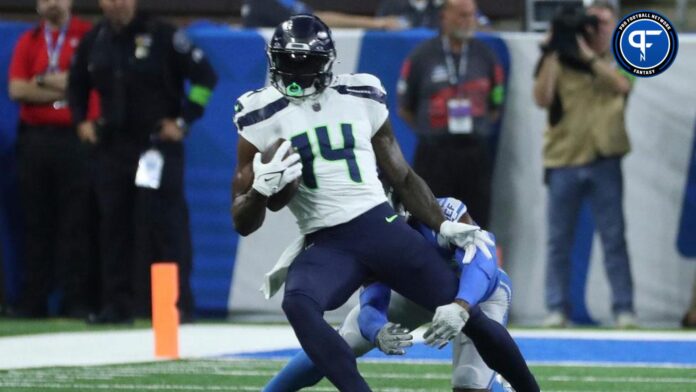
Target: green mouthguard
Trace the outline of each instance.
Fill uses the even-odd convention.
[[[294,82],[293,83],[289,85],[286,89],[287,95],[294,97],[302,96],[303,92],[303,91],[302,87],[298,84]]]

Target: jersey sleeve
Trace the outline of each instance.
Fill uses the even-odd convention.
[[[503,67],[497,55],[490,48],[486,47],[490,64],[490,76],[491,89],[489,99],[490,107],[493,109],[498,109],[503,106],[505,98],[505,76]]]
[[[217,83],[217,76],[202,50],[194,45],[187,35],[185,31],[181,29],[176,29],[172,26],[165,24],[163,28],[173,61],[176,70],[182,78],[190,82],[186,99],[184,99],[182,110],[182,116],[187,124],[191,124],[196,120],[203,116],[205,108],[210,100],[214,88]]]
[[[416,54],[411,54],[404,62],[402,65],[399,79],[397,83],[397,87],[398,103],[399,107],[411,113],[416,113],[418,101],[418,94],[420,82],[420,71],[413,69],[418,67],[418,62]]]
[[[288,106],[289,101],[279,94],[274,94],[272,88],[263,88],[261,89],[247,92],[238,98],[234,107],[235,114],[234,121],[238,134],[253,145],[260,151],[264,151],[270,143],[277,127],[276,120],[274,115]]]
[[[378,131],[387,119],[389,112],[386,103],[387,95],[386,91],[381,82],[376,76],[364,72],[359,74],[345,75],[339,79],[339,84],[333,88],[343,94],[347,94],[359,97],[364,98],[363,103],[367,112],[368,118],[372,128],[372,137]]]
[[[375,343],[377,335],[383,326],[388,322],[387,313],[391,296],[391,289],[383,283],[378,282],[365,287],[360,294],[360,312],[358,316],[358,324],[362,336],[370,342]]]
[[[442,255],[450,258],[452,254],[452,247],[448,241],[439,240],[440,236],[436,232],[426,225],[413,219],[408,223],[416,230],[430,243],[434,246],[439,247]],[[447,220],[455,222],[459,221],[462,216],[467,213],[467,206],[459,200],[454,198],[438,198],[437,200],[444,215]]]
[[[499,280],[499,271],[497,267],[497,261],[495,245],[487,246],[493,257],[489,259],[480,251],[477,252],[473,260],[469,263],[463,264],[464,250],[458,248],[455,252],[456,261],[462,265],[458,292],[455,298],[466,301],[470,306],[474,306],[489,296],[493,291],[497,285]]]
[[[459,221],[463,215],[467,213],[467,206],[461,201],[455,198],[448,197],[446,198],[437,198],[438,202],[445,217],[449,220],[455,222]]]
[[[25,33],[20,38],[17,43],[13,52],[11,62],[9,68],[9,80],[28,80],[33,77],[31,69],[29,45],[29,33]]]
[[[89,58],[99,26],[97,26],[83,37],[74,53],[69,74],[69,81],[67,89],[67,96],[72,115],[73,123],[78,124],[88,118],[90,95],[93,88],[91,81],[89,70]]]

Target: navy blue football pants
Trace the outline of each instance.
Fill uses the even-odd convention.
[[[334,309],[345,303],[354,292],[368,279],[373,278],[384,283],[403,296],[432,311],[437,307],[452,302],[458,290],[458,279],[453,271],[443,262],[434,247],[400,217],[390,223],[386,218],[393,216],[396,212],[385,202],[349,222],[317,231],[306,236],[305,247],[290,267],[287,276],[283,309],[304,350],[325,376],[341,391],[357,392],[370,390],[358,372],[353,352],[339,335],[323,318],[324,311]]]

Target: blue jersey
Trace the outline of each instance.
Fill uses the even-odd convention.
[[[476,256],[471,262],[466,264],[462,262],[464,255],[464,250],[452,246],[448,243],[443,244],[438,241],[437,233],[426,225],[415,220],[411,220],[410,225],[419,232],[434,246],[438,247],[440,254],[448,260],[453,261],[460,274],[460,288],[456,298],[466,300],[472,307],[489,298],[497,287],[500,277],[500,271],[497,266],[496,250],[494,246],[488,248],[494,256],[491,260],[478,251]],[[448,220],[456,222],[468,211],[465,204],[456,198],[439,198],[438,201],[443,213]]]
[[[496,246],[488,246],[493,257],[489,259],[479,250],[472,261],[468,263],[463,262],[464,250],[452,246],[448,243],[439,243],[437,233],[425,225],[411,218],[409,224],[426,238],[433,246],[439,249],[443,262],[453,262],[460,275],[459,289],[456,298],[464,300],[472,307],[488,299],[500,285],[505,285],[511,288],[511,281],[505,272],[497,267]],[[361,311],[358,318],[358,322],[361,333],[366,339],[374,342],[378,332],[387,321],[387,311],[391,290],[384,284],[378,282],[370,285],[364,289],[360,296]],[[439,198],[438,201],[446,218],[451,221],[458,221],[467,211],[466,204],[454,198]]]
[[[454,198],[438,198],[437,200],[446,219],[454,222],[459,221],[460,218],[467,213],[467,206],[462,202]],[[437,233],[429,227],[413,218],[411,218],[408,223],[416,230],[422,234],[424,238],[434,246],[441,250],[443,255],[447,257],[452,257],[454,249],[449,246],[440,246],[437,239]]]

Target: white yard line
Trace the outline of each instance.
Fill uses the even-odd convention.
[[[154,339],[151,330],[139,330],[62,333],[19,336],[0,338],[0,369],[7,369],[52,366],[77,366],[140,362],[157,360],[154,356]],[[181,326],[179,340],[181,358],[208,358],[254,352],[298,348],[299,344],[290,326],[240,325],[221,324],[217,325],[202,324]],[[513,336],[519,338],[559,338],[616,340],[696,341],[696,333],[674,332],[557,330],[512,331]],[[689,368],[695,365],[664,364],[596,363],[595,364],[567,362],[560,365],[577,366],[639,366]],[[415,332],[416,341],[421,341],[422,330]],[[441,361],[416,361],[412,363],[436,363]],[[559,365],[559,362],[547,363],[539,362],[539,364]]]
[[[539,330],[515,330],[511,331],[512,336],[516,338],[562,339],[566,338],[577,339],[604,340],[631,340],[668,341],[696,341],[696,332],[688,332],[676,330],[674,332],[668,331],[636,331],[614,330],[587,330],[565,329],[541,329]]]
[[[527,361],[529,365],[536,366],[576,367],[606,367],[629,368],[653,368],[676,369],[696,369],[696,364],[670,363],[631,362],[614,362],[592,361]]]
[[[661,378],[653,377],[612,377],[574,376],[551,376],[549,377],[541,377],[540,380],[545,380],[559,382],[586,383],[636,383],[655,384],[659,383],[678,384],[696,384],[696,378],[668,377]]]
[[[156,360],[154,353],[154,338],[151,330],[133,330],[131,331],[108,331],[44,334],[9,337],[0,338],[0,369],[6,369],[51,366],[70,366],[93,365],[140,362]],[[185,325],[180,328],[179,341],[179,349],[181,358],[198,358],[257,351],[264,351],[300,347],[290,327],[277,326]]]
[[[259,385],[241,385],[229,386],[180,384],[176,383],[144,384],[128,382],[128,378],[135,378],[145,376],[203,374],[232,377],[251,376],[270,377],[276,373],[276,364],[269,364],[266,360],[236,361],[209,360],[196,362],[161,362],[143,366],[139,365],[98,368],[87,367],[83,368],[54,368],[15,372],[11,371],[0,377],[0,389],[8,389],[20,391],[24,389],[40,389],[44,390],[59,389],[82,390],[146,391],[151,390],[184,391],[258,391]],[[682,384],[686,389],[688,385],[696,384],[696,378],[687,377],[595,376],[573,376],[558,374],[551,376],[537,378],[541,380],[559,383],[566,383],[570,386],[605,383],[630,385],[631,384]],[[430,372],[415,374],[384,372],[364,372],[364,376],[373,380],[416,379],[449,380],[451,376],[447,370],[439,372]],[[410,388],[394,388],[389,387],[373,389],[380,392],[415,392],[440,390],[441,388],[420,389]],[[555,389],[547,392],[577,392],[570,389]],[[316,391],[334,391],[331,387],[315,388]],[[238,362],[239,367],[229,362]]]

